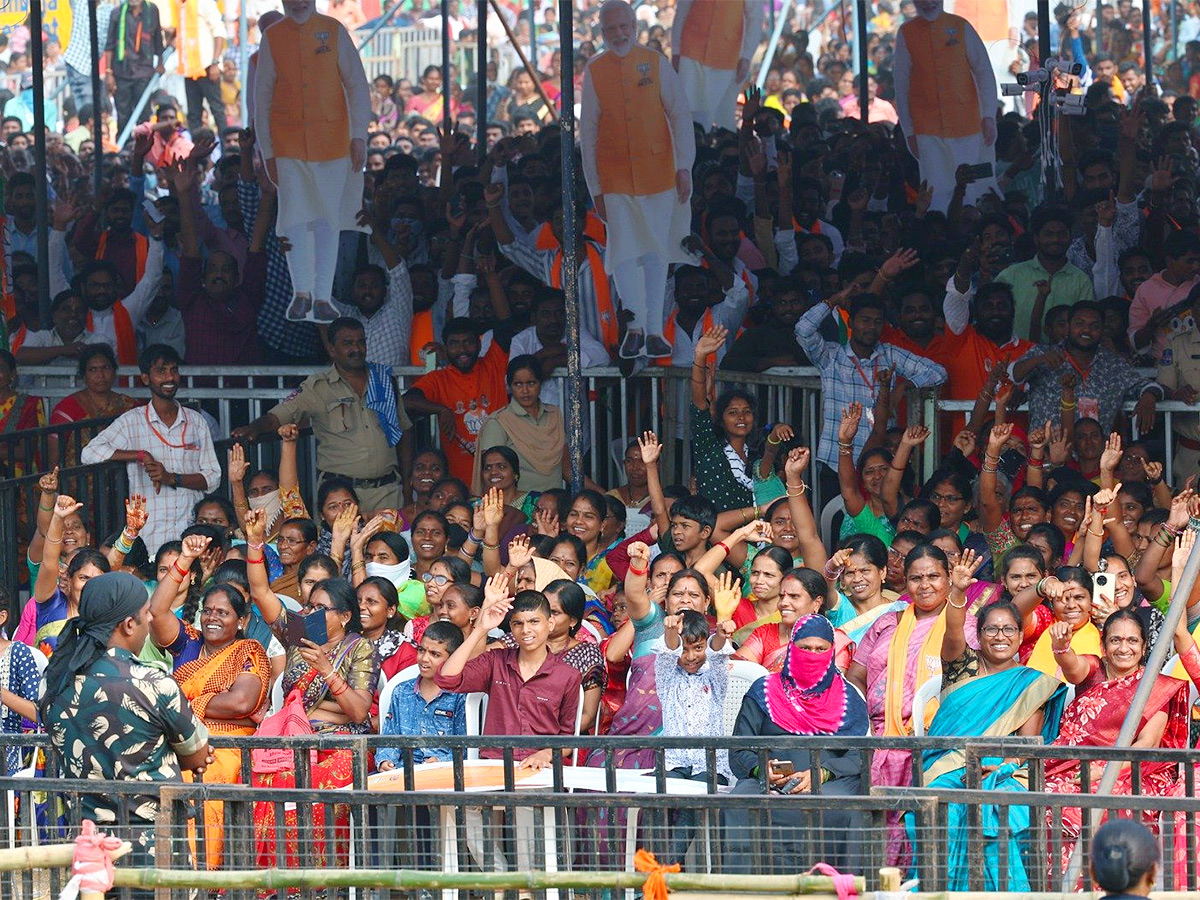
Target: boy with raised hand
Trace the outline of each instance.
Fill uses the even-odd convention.
[[[443,691],[434,680],[444,664],[463,643],[462,631],[450,621],[435,621],[429,625],[422,636],[417,652],[418,677],[399,683],[392,695],[390,706],[381,725],[381,735],[420,735],[437,736],[466,734],[465,698],[463,694]],[[413,764],[435,761],[450,761],[453,755],[449,748],[433,746],[413,748]],[[396,746],[380,749],[376,756],[379,771],[385,772],[402,766],[403,751]]]
[[[483,731],[484,735],[574,735],[581,681],[579,672],[548,651],[547,642],[550,631],[550,603],[537,591],[520,591],[513,600],[508,598],[509,578],[501,571],[486,582],[484,604],[475,628],[444,664],[433,680],[441,689],[460,693],[487,692],[489,700]],[[487,642],[488,632],[502,623],[511,610],[509,627],[518,649],[496,649],[471,659],[476,649]],[[515,748],[513,757],[520,761],[518,767],[538,770],[550,765],[553,757],[550,749]],[[480,758],[502,758],[502,750],[498,747],[482,748]]]

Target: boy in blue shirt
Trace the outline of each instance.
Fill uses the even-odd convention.
[[[434,678],[444,663],[463,642],[462,631],[450,621],[438,621],[430,624],[423,634],[417,652],[418,677],[398,684],[392,696],[390,707],[381,725],[381,735],[465,735],[465,695],[445,692],[435,684]],[[449,748],[432,745],[413,749],[413,764],[435,761],[451,761],[452,754]],[[393,747],[379,750],[376,759],[379,772],[389,771],[402,765],[402,749]]]

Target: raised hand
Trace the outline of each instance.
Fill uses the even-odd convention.
[[[245,457],[245,451],[242,443],[234,443],[231,447],[228,454],[228,478],[231,483],[243,482],[249,470],[249,464]]]
[[[381,514],[374,517],[361,528],[350,533],[350,544],[352,552],[360,555],[373,536],[379,531],[388,520],[387,516]],[[357,521],[357,508],[355,517]]]
[[[1120,434],[1116,432],[1112,432],[1107,441],[1100,459],[1100,468],[1102,471],[1113,472],[1119,464],[1123,455],[1122,446],[1122,442]]]
[[[148,518],[145,496],[138,494],[132,494],[126,501],[125,507],[126,511],[126,525],[125,530],[130,537],[138,535],[145,526]]]
[[[639,541],[635,541],[628,546],[627,551],[630,563],[630,569],[636,569],[639,571],[647,571],[650,563],[650,549],[646,543]]]
[[[56,466],[52,471],[44,474],[39,479],[39,489],[43,494],[56,495],[59,487],[59,473],[60,469]]]
[[[802,481],[804,473],[807,469],[812,455],[809,447],[796,447],[789,451],[784,464],[785,475],[788,481]]]
[[[1118,483],[1112,488],[1104,488],[1100,490],[1092,497],[1093,505],[1093,512],[1102,514],[1107,510],[1121,490],[1122,485]]]
[[[1177,531],[1184,528],[1188,525],[1190,517],[1189,508],[1189,502],[1196,492],[1186,489],[1173,498],[1171,504],[1168,516],[1167,524]]]
[[[844,408],[838,430],[837,440],[843,444],[852,444],[857,434],[862,414],[862,404],[854,402]]]
[[[1048,439],[1047,426],[1044,424],[1029,432],[1028,438],[1031,450],[1036,449],[1043,449],[1047,446]]]
[[[299,435],[299,429],[297,425],[293,424],[284,424],[276,431],[283,442],[297,442]]]
[[[638,443],[643,463],[648,466],[657,462],[662,452],[662,446],[656,435],[653,431],[645,431],[642,436],[638,438]]]
[[[65,495],[59,495],[56,500],[53,511],[53,517],[60,520],[64,520],[71,515],[76,513],[83,507],[83,503],[77,501],[72,497]]]
[[[951,572],[951,584],[958,592],[964,593],[978,580],[974,578],[975,571],[984,563],[982,557],[978,556],[973,549],[968,548],[963,551]]]
[[[207,551],[211,542],[211,538],[203,535],[191,535],[182,539],[182,547],[180,556],[181,562],[180,569],[190,569],[190,562],[204,555]],[[182,564],[182,560],[188,560],[186,564]]]
[[[720,350],[724,345],[729,331],[723,326],[717,325],[707,330],[696,343],[694,351],[694,357],[697,362],[704,362],[708,356]]]
[[[533,552],[528,535],[518,535],[509,543],[508,550],[509,564],[515,569],[520,569],[531,561]]]
[[[1173,570],[1182,570],[1193,547],[1197,533],[1186,527],[1176,538],[1172,561]],[[1188,619],[1185,613],[1183,620]]]
[[[553,510],[547,510],[536,506],[533,513],[533,523],[537,534],[554,538],[558,536],[561,530],[561,524],[557,512]]]
[[[919,254],[913,249],[902,248],[890,256],[880,267],[880,274],[890,281],[895,279],[919,262]]]
[[[1061,654],[1071,650],[1071,644],[1074,633],[1071,624],[1066,622],[1055,622],[1049,628],[1052,649],[1055,654]]]
[[[1060,424],[1053,424],[1050,431],[1049,458],[1052,465],[1057,466],[1064,464],[1068,458],[1069,448],[1065,433]]]
[[[775,445],[792,440],[794,436],[794,431],[791,425],[780,423],[772,427],[768,437],[768,442]]]
[[[741,600],[741,579],[735,579],[732,571],[726,570],[717,575],[715,589],[713,593],[713,604],[716,611],[718,623],[731,619]]]
[[[964,429],[955,436],[954,445],[964,457],[969,457],[974,454],[977,447],[977,437],[974,432],[969,429]]]
[[[906,446],[910,448],[914,448],[924,443],[930,435],[930,430],[924,426],[920,425],[908,427],[901,436],[900,440],[901,446]]]
[[[999,457],[1006,443],[1012,435],[1013,427],[1012,423],[995,423],[991,429],[988,439],[987,454],[994,458]]]
[[[331,529],[332,533],[331,549],[340,554],[345,548],[359,521],[359,509],[357,503],[351,503],[339,512],[334,521]]]
[[[1162,462],[1143,460],[1141,464],[1148,481],[1152,483],[1156,483],[1162,479],[1164,470]]]
[[[253,548],[258,548],[263,545],[265,537],[266,509],[250,509],[244,514],[243,523],[243,528],[247,544]]]
[[[483,507],[485,527],[494,526],[499,527],[502,521],[504,513],[504,506],[503,493],[500,488],[493,487],[481,498],[480,503]]]

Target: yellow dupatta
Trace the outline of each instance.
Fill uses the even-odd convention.
[[[1048,628],[1040,635],[1026,666],[1062,680],[1062,674],[1052,649],[1052,643]],[[1100,632],[1090,621],[1072,635],[1071,649],[1078,655],[1102,656]]]
[[[902,612],[889,645],[885,690],[885,726],[883,736],[902,737],[912,735],[911,719],[904,719],[903,710],[905,681],[911,638],[917,623],[914,605],[910,604]],[[919,651],[913,688],[913,695],[928,679],[941,673],[941,649],[946,627],[946,608],[943,607]],[[929,724],[937,710],[937,703],[929,703],[925,711],[925,725]]]

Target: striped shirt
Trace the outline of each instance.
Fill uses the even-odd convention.
[[[499,244],[500,251],[509,259],[547,285],[553,285],[559,249],[538,249],[533,245],[516,240],[508,244]],[[578,288],[580,320],[581,327],[597,340],[603,333],[600,322],[600,311],[596,288],[589,259],[586,253],[578,267]],[[609,288],[615,311],[617,294],[615,286],[609,280]],[[608,274],[601,272],[598,276],[607,280]],[[602,257],[605,249],[598,247]]]

